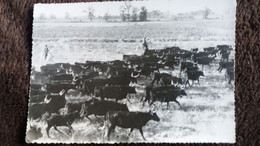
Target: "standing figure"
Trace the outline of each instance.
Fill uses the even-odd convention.
[[[146,40],[146,36],[144,39],[143,47],[145,48],[145,53],[148,49],[148,45]]]
[[[49,50],[46,44],[44,51],[44,55],[45,61],[48,55]]]

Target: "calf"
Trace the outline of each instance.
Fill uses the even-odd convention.
[[[131,112],[121,111],[111,112],[111,111],[106,113],[107,121],[109,121],[111,124],[110,128],[109,126],[107,137],[108,135],[108,142],[110,139],[110,135],[112,131],[116,128],[116,126],[123,128],[130,128],[130,130],[129,137],[130,135],[134,129],[139,129],[140,132],[144,140],[146,140],[143,134],[143,132],[142,127],[145,126],[148,121],[153,120],[158,122],[160,119],[157,115],[156,113],[148,112],[149,113],[141,112]]]
[[[189,82],[189,80],[192,80],[192,85],[196,79],[197,80],[199,84],[199,78],[200,76],[204,76],[203,72],[201,71],[189,71],[187,72],[188,78],[188,79],[185,85],[185,88],[188,83],[190,86],[191,86]]]
[[[49,133],[49,131],[53,126],[55,130],[61,133],[62,133],[62,132],[58,130],[57,126],[67,126],[69,129],[71,133],[73,129],[71,125],[72,125],[72,124],[76,119],[80,117],[80,115],[78,111],[75,112],[71,113],[70,113],[66,115],[61,115],[55,114],[57,115],[51,115],[47,120],[46,118],[47,126],[46,131],[49,138],[50,138]]]

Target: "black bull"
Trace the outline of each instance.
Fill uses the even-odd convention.
[[[123,76],[119,76],[117,77],[113,77],[105,79],[96,79],[88,80],[84,81],[83,86],[83,93],[88,95],[93,94],[94,94],[94,91],[95,87],[109,85],[118,85],[127,86],[137,78],[133,77]]]
[[[128,94],[136,94],[136,92],[135,87],[125,86],[97,86],[99,87],[95,87],[94,91],[94,95],[100,97],[101,97],[102,100],[104,100],[104,98],[111,98],[116,100],[116,101],[124,99],[126,99]]]

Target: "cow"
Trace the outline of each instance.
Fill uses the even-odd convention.
[[[114,85],[112,86],[99,86],[95,87],[94,91],[94,95],[102,98],[100,99],[103,100],[105,99],[103,98],[111,98],[116,100],[116,101],[124,99],[126,99],[128,94],[136,94],[136,92],[135,87],[126,86],[120,85]]]
[[[84,81],[91,79],[92,79],[97,76],[99,75],[99,73],[94,71],[90,71],[92,72],[88,72],[88,73],[83,75],[77,76],[74,77],[73,80],[72,84],[74,84],[76,88],[81,89],[82,89]]]
[[[83,67],[76,65],[71,65],[69,69],[69,73],[73,74],[73,76],[82,74],[84,69],[83,68]]]
[[[30,88],[31,86],[31,89],[39,90],[43,87],[42,86],[41,84],[31,84]]]
[[[31,96],[36,95],[44,95],[48,92],[37,89],[30,89],[30,95],[33,95]]]
[[[108,79],[88,79],[90,80],[86,80],[83,82],[82,89],[82,93],[86,95],[93,95],[94,93],[94,91],[95,87],[100,86],[104,86],[108,84],[109,83]]]
[[[204,76],[203,72],[201,71],[187,71],[188,79],[186,82],[185,86],[185,88],[188,83],[190,86],[191,86],[189,82],[189,80],[192,80],[192,85],[196,79],[197,80],[199,84],[199,78],[200,76]]]
[[[184,96],[187,95],[185,91],[184,90],[176,89],[173,88],[169,89],[165,88],[167,89],[157,90],[151,90],[151,97],[152,101],[150,103],[151,106],[155,101],[166,102],[167,102],[167,110],[169,107],[169,102],[172,101],[176,102],[181,108],[181,105],[180,104],[176,99],[179,95],[180,97],[184,95]]]
[[[124,99],[128,98],[127,97],[127,93],[128,95],[127,91],[126,91],[119,87],[121,86],[99,86],[95,87],[94,91],[94,95],[97,97],[101,97],[101,100],[104,100],[104,98],[110,99],[109,98],[115,99],[115,101],[121,100]]]
[[[46,97],[46,94],[42,95],[30,95],[30,103],[38,103],[43,102],[45,97]]]
[[[38,119],[39,122],[42,118],[43,114],[47,113],[46,112],[46,107],[44,102],[36,103],[31,103],[30,101],[29,106],[29,107],[28,111],[29,109],[28,117],[29,119],[33,119],[34,120]]]
[[[47,135],[50,139],[49,131],[53,126],[55,130],[61,133],[63,132],[59,131],[57,127],[60,126],[67,126],[69,129],[71,133],[73,129],[72,126],[71,126],[74,121],[78,118],[80,118],[80,113],[78,111],[74,111],[76,112],[69,113],[65,115],[61,115],[55,114],[57,115],[52,115],[47,119],[46,120],[47,124],[46,133],[47,131]]]
[[[44,91],[47,91],[47,93],[59,93],[62,89],[63,91],[63,89],[67,91],[67,90],[72,89],[76,89],[76,86],[75,85],[70,83],[65,83],[67,84],[45,84],[43,88]]]
[[[184,70],[188,68],[186,67],[190,67],[195,65],[191,62],[181,62],[181,66],[180,73]]]
[[[231,84],[231,81],[234,80],[234,67],[233,66],[231,67],[227,67],[226,72],[226,74],[228,78],[228,83]]]
[[[203,48],[204,52],[208,52],[208,53],[214,50],[216,48],[214,47],[206,47],[208,48]]]
[[[95,116],[106,116],[106,113],[109,111],[129,111],[129,110],[126,104],[119,103],[111,101],[104,101],[92,100],[85,103],[84,117],[85,115],[89,120],[90,118],[88,116],[93,114]]]
[[[49,113],[55,113],[59,114],[59,111],[60,109],[65,107],[66,100],[65,98],[65,94],[67,91],[63,89],[63,90],[59,92],[61,93],[54,95],[47,95],[44,100],[46,111]]]
[[[151,85],[153,85],[156,80],[157,84],[157,86],[162,77],[172,77],[172,75],[165,73],[154,73],[154,79],[152,81]]]
[[[221,61],[220,63],[219,61],[219,68],[217,69],[220,73],[224,68],[233,67],[234,66],[234,62],[233,61],[231,62],[225,62]]]
[[[199,58],[204,57],[208,57],[208,53],[206,52],[199,52],[192,55],[193,62],[194,60],[196,63],[196,59]]]
[[[154,71],[155,69],[149,66],[145,66],[143,67],[139,67],[137,68],[141,70],[137,71],[138,72],[140,72],[140,75],[144,75],[146,78],[147,80],[147,77],[151,78],[151,76],[150,76]]]
[[[141,56],[135,55],[123,55],[123,60],[125,61],[129,61],[140,57]]]
[[[144,101],[143,102],[143,106],[147,100],[149,104],[152,98],[151,93],[154,92],[154,93],[164,91],[170,91],[177,90],[181,90],[180,87],[174,86],[173,85],[169,86],[163,86],[155,87],[151,85],[149,85],[145,87],[145,96],[143,97],[142,98],[140,102]]]
[[[68,83],[72,82],[73,76],[70,74],[57,74],[52,76],[51,75],[50,80],[61,81],[68,81]]]
[[[142,127],[145,126],[148,121],[153,120],[159,122],[160,120],[160,119],[155,112],[147,112],[149,113],[143,112],[137,112],[119,111],[110,111],[106,113],[106,120],[108,124],[108,122],[111,124],[108,130],[107,136],[108,138],[108,142],[110,139],[110,135],[112,131],[116,128],[116,126],[124,128],[130,128],[130,130],[129,137],[130,135],[134,129],[139,129],[140,132],[144,140],[146,140],[143,134],[143,132]]]
[[[205,57],[199,57],[194,60],[196,63],[203,65],[202,66],[202,71],[204,66],[204,65],[208,65],[210,68],[210,64],[214,59],[215,58]]]
[[[220,54],[227,53],[227,52],[232,50],[231,46],[227,45],[217,45],[217,48],[219,52],[220,50]]]
[[[221,55],[221,61],[225,61],[224,60],[228,61],[229,59],[230,52],[223,52]]]
[[[191,51],[183,50],[180,55],[180,56],[185,62],[187,59],[191,59],[191,58],[193,54]]]
[[[131,83],[137,83],[137,77],[141,76],[139,75],[141,74],[137,74],[136,77],[133,73],[133,71],[130,76],[126,75],[117,76],[108,78],[108,85],[129,85]]]
[[[197,53],[198,52],[198,48],[192,48],[191,51],[193,53]]]
[[[182,84],[182,79],[174,76],[170,77],[162,77],[160,81],[162,86],[165,86],[177,84]]]
[[[172,60],[167,60],[169,59],[165,60],[164,61],[160,63],[163,67],[168,67],[170,69],[174,69],[174,65],[178,65],[180,63],[178,61],[180,60],[174,60],[176,59]]]

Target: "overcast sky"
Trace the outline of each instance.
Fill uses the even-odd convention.
[[[235,15],[236,1],[234,0],[144,0],[142,1],[131,1],[133,6],[139,8],[145,6],[148,11],[157,10],[164,12],[170,12],[171,14],[175,14],[194,11],[200,10],[204,10],[205,8],[209,8],[214,12],[218,14],[228,14]],[[72,17],[77,16],[85,16],[87,15],[85,11],[90,7],[92,7],[95,9],[94,16],[104,16],[105,13],[109,13],[111,15],[120,15],[120,8],[123,4],[123,2],[91,2],[89,3],[81,3],[59,4],[36,4],[34,10],[34,17],[39,17],[41,13],[49,17],[52,13],[58,17],[64,17],[66,12]]]

